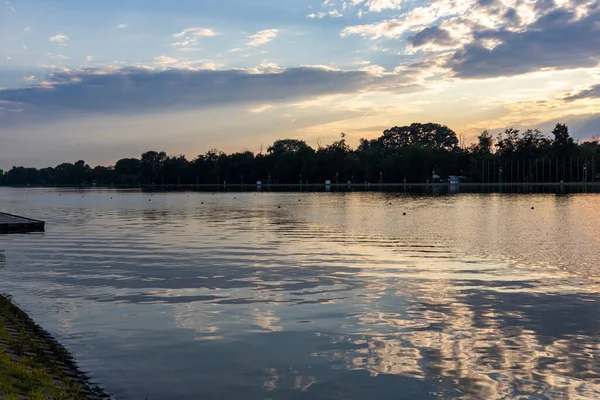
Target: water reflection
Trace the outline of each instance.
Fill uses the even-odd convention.
[[[12,210],[48,220],[46,235],[1,237],[0,244],[10,261],[0,274],[2,286],[33,312],[37,320],[64,340],[92,376],[122,398],[312,398],[390,398],[596,398],[600,396],[599,251],[600,244],[598,195],[560,196],[459,195],[431,197],[384,193],[304,194],[299,203],[299,194],[153,194],[110,192],[72,195],[68,192],[25,198],[20,191],[0,191],[0,198],[21,209]]]
[[[598,322],[587,318],[598,313],[599,297],[589,295],[535,295],[523,293],[500,293],[489,291],[440,291],[439,287],[427,293],[414,293],[413,302],[400,313],[384,309],[357,316],[360,325],[368,327],[360,336],[335,335],[330,340],[352,343],[362,347],[349,356],[347,351],[333,350],[324,354],[332,359],[346,358],[348,369],[365,369],[374,374],[396,374],[424,379],[433,376],[447,378],[450,386],[474,398],[515,398],[519,396],[539,396],[558,399],[569,398],[575,393],[583,398],[597,398],[600,389],[598,357]],[[389,330],[396,331],[382,336],[380,332]]]

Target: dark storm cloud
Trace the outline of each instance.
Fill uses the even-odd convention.
[[[326,94],[349,93],[367,89],[395,90],[402,91],[408,87],[408,76],[376,76],[364,71],[337,71],[320,68],[301,67],[288,69],[278,73],[253,74],[243,70],[190,70],[174,69],[159,71],[137,68],[130,68],[109,72],[90,70],[53,74],[49,80],[53,87],[34,87],[0,91],[0,100],[27,105],[58,108],[88,112],[130,112],[176,108],[198,108],[245,103],[260,103],[302,99]]]
[[[430,27],[424,29],[415,35],[409,38],[409,40],[414,47],[419,47],[428,44],[433,44],[447,46],[455,44],[448,31],[438,26]]]
[[[563,99],[567,101],[571,101],[588,98],[600,98],[600,84],[596,84],[588,88],[576,93],[564,97]]]
[[[571,11],[559,10],[551,12],[534,23],[525,31],[519,32],[487,30],[475,33],[473,42],[457,53],[446,64],[459,78],[482,78],[502,76],[511,76],[530,72],[545,68],[565,69],[583,67],[594,67],[600,63],[600,8],[595,6],[589,13],[579,20],[575,20],[575,13]],[[492,49],[485,48],[483,44],[486,39],[496,40],[502,43]]]

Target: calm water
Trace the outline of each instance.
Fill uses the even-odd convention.
[[[140,192],[31,190],[0,189],[0,210],[47,220],[46,234],[0,236],[0,291],[7,292],[41,324],[63,342],[95,381],[122,399],[289,399],[568,398],[600,398],[600,195],[467,195],[425,197],[375,193],[319,193],[144,194]]]

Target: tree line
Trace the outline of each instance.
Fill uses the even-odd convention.
[[[101,166],[91,167],[82,160],[46,168],[13,167],[0,177],[0,185],[72,185],[207,184],[254,184],[258,181],[267,184],[322,183],[326,180],[336,183],[402,183],[429,182],[451,176],[461,176],[463,181],[496,183],[551,182],[591,182],[600,179],[600,142],[597,138],[579,143],[572,138],[566,125],[558,123],[548,136],[537,129],[520,130],[509,127],[495,136],[485,130],[479,135],[476,142],[468,146],[460,146],[456,133],[446,126],[435,123],[415,123],[405,126],[397,126],[385,130],[380,137],[373,139],[361,139],[356,149],[348,146],[344,132],[334,143],[314,149],[303,140],[291,139],[276,140],[263,154],[246,151],[227,154],[214,148],[189,161],[184,155],[168,155],[163,151],[147,151],[138,158],[119,159],[114,166]]]

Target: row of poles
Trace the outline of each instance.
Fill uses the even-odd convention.
[[[529,160],[494,160],[482,161],[481,167],[481,182],[486,183],[554,183],[567,182],[594,183],[596,178],[596,172],[595,157],[590,160],[570,157],[564,158]],[[472,175],[470,180],[474,181]]]

